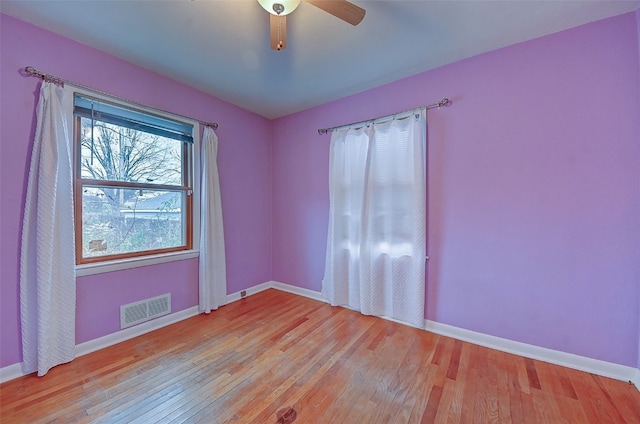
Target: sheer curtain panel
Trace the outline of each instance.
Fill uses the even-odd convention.
[[[420,328],[424,326],[425,266],[426,250],[426,117],[424,108],[405,116],[359,129],[333,130],[330,151],[330,215],[323,294],[332,304],[346,306],[368,315],[382,316],[398,320]]]
[[[368,130],[364,127],[357,129],[347,129],[332,132],[330,150],[329,178],[330,200],[329,226],[324,280],[322,287],[322,294],[333,305],[347,306],[360,311],[360,260],[361,218],[363,214],[363,202],[366,162],[369,140]]]
[[[20,278],[20,302],[23,360],[23,372],[28,373],[36,371],[40,377],[54,366],[71,361],[75,353],[75,317],[76,299],[74,213],[73,204],[72,147],[68,124],[63,108],[63,103],[66,93],[64,88],[45,81],[41,86],[37,112],[37,121],[28,179],[21,243]]]
[[[226,262],[220,187],[217,160],[218,138],[212,128],[205,126],[202,143],[201,184],[201,203],[199,269],[199,311],[209,313],[226,303],[227,290],[226,285]]]

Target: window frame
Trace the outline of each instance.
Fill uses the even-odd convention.
[[[192,258],[198,256],[200,217],[199,186],[200,156],[200,125],[197,121],[119,98],[74,87],[69,92],[65,103],[70,129],[69,133],[72,137],[73,162],[74,212],[75,243],[76,247],[75,258],[77,275],[86,275]],[[193,127],[193,144],[182,141],[182,186],[105,180],[96,180],[82,177],[81,150],[81,116],[74,116],[74,100],[76,95],[89,98],[146,114],[184,123]],[[82,195],[84,186],[113,187],[127,189],[140,189],[167,190],[184,193],[184,202],[183,223],[185,243],[180,246],[113,254],[108,254],[91,257],[83,257],[83,227],[82,216],[83,202]]]

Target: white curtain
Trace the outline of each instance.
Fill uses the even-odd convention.
[[[206,125],[203,136],[201,155],[201,203],[199,270],[199,311],[209,313],[226,303],[227,290],[226,283],[226,270],[225,251],[220,186],[217,159],[218,139],[213,129]]]
[[[426,250],[426,117],[424,108],[409,114],[359,129],[333,130],[330,151],[330,216],[323,293],[332,305],[346,306],[366,314],[392,318],[420,328],[424,326],[425,266]]]
[[[76,300],[74,214],[73,204],[72,147],[68,124],[63,108],[64,88],[49,82],[42,82],[37,110],[37,122],[27,186],[21,245],[20,276],[20,302],[23,357],[23,372],[28,373],[36,371],[40,377],[54,366],[71,361],[75,353],[75,320]]]

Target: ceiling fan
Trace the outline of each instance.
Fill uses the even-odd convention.
[[[301,2],[301,0],[257,0],[266,11],[270,13],[270,27],[271,49],[279,51],[286,48],[286,16],[295,10]],[[350,2],[346,0],[304,0],[311,4],[354,26],[359,24],[364,18],[366,11]]]

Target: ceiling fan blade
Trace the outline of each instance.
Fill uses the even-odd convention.
[[[282,15],[278,16],[278,15],[269,14],[270,18],[270,27],[271,49],[276,51],[282,50],[286,48],[286,16]]]
[[[331,14],[336,17],[353,25],[358,25],[363,19],[366,13],[365,9],[361,8],[350,2],[345,0],[305,0],[309,3]]]

